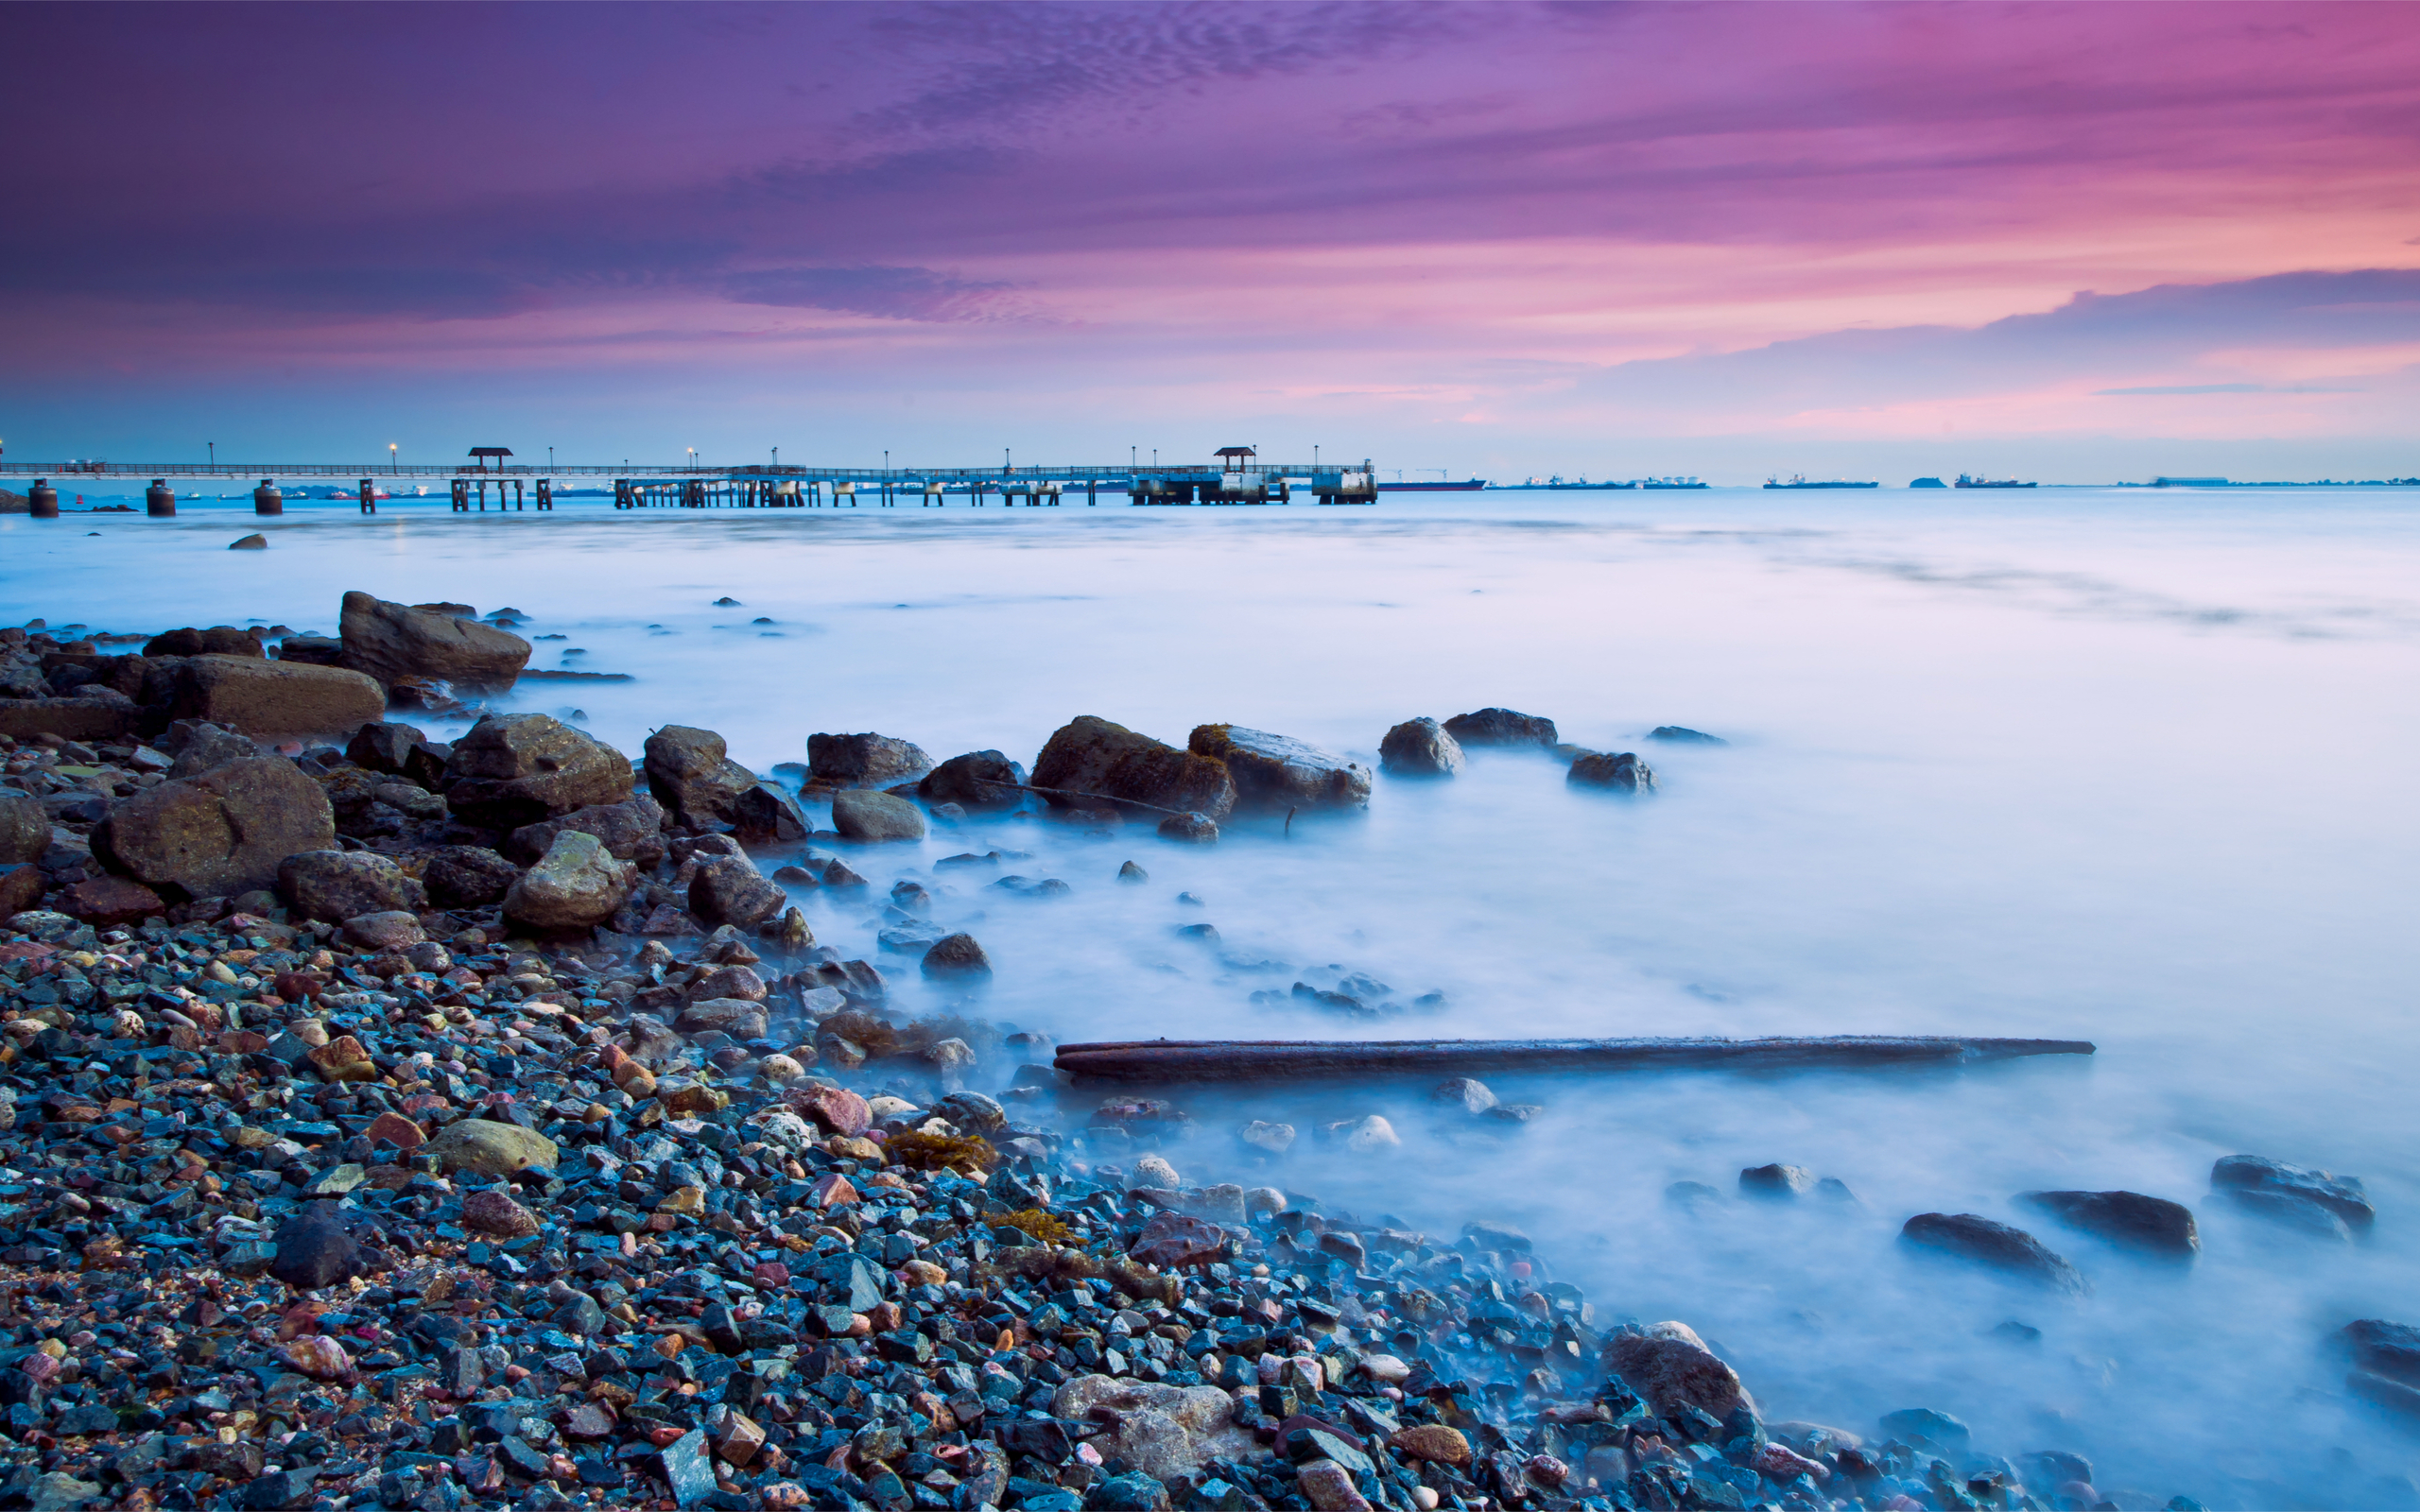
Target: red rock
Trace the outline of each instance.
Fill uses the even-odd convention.
[[[860,1200],[858,1193],[844,1176],[834,1173],[820,1177],[811,1187],[808,1201],[810,1207],[821,1209],[856,1203]]]
[[[616,1416],[610,1404],[600,1401],[590,1401],[575,1407],[565,1416],[564,1434],[571,1438],[591,1441],[610,1438],[614,1433],[617,1421]]]
[[[1797,1453],[1779,1442],[1769,1442],[1752,1462],[1751,1468],[1779,1484],[1786,1485],[1801,1474],[1809,1475],[1818,1485],[1829,1479],[1830,1469],[1819,1462]]]
[[[299,1372],[319,1380],[337,1380],[349,1377],[354,1369],[354,1362],[337,1340],[324,1334],[294,1339],[284,1350],[285,1357]]]
[[[509,1238],[526,1237],[539,1232],[542,1224],[536,1215],[503,1191],[492,1187],[467,1193],[462,1199],[462,1224],[471,1231]]]
[[[1219,1227],[1198,1218],[1170,1211],[1161,1211],[1147,1224],[1129,1253],[1132,1258],[1167,1270],[1210,1264],[1226,1257],[1227,1237]]]
[[[37,866],[29,863],[0,871],[0,919],[37,908],[44,890],[44,878]],[[30,958],[25,955],[11,955],[9,959]],[[9,946],[9,950],[26,949],[20,946]],[[45,952],[49,947],[33,947]]]
[[[272,986],[277,996],[289,1003],[300,1003],[318,996],[325,988],[325,979],[317,973],[289,971],[278,973],[273,979]]]
[[[113,927],[125,924],[138,924],[146,918],[164,916],[167,904],[149,887],[126,878],[104,876],[78,882],[63,890],[57,904],[58,910],[97,927]]]
[[[865,1099],[852,1091],[838,1088],[812,1087],[791,1092],[786,1100],[804,1115],[812,1119],[829,1135],[859,1136],[872,1125],[872,1116]]]
[[[753,1269],[754,1279],[761,1287],[777,1289],[788,1286],[790,1276],[788,1268],[785,1263],[777,1262],[765,1262],[757,1264]]]
[[[381,1112],[363,1132],[374,1144],[383,1143],[406,1152],[425,1143],[425,1134],[418,1123],[394,1112]]]
[[[1399,1430],[1390,1436],[1389,1445],[1413,1459],[1460,1467],[1470,1464],[1472,1451],[1467,1437],[1459,1430],[1440,1424],[1424,1424]]]

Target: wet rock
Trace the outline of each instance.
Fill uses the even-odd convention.
[[[363,1273],[368,1267],[367,1254],[347,1227],[340,1204],[331,1201],[308,1202],[280,1227],[275,1237],[275,1257],[270,1265],[270,1275],[300,1292],[333,1286]]]
[[[167,782],[120,801],[92,833],[93,852],[113,870],[132,877],[171,898],[229,897],[271,885],[287,855],[328,849],[335,841],[334,812],[322,789],[291,762],[276,757],[233,762],[193,778]]]
[[[835,828],[843,837],[863,841],[916,840],[925,836],[925,816],[911,802],[888,793],[859,788],[848,788],[833,795],[833,819]]]
[[[433,852],[424,867],[422,882],[430,903],[441,909],[458,909],[488,905],[502,902],[522,869],[493,851],[472,846],[449,846]]]
[[[857,1093],[837,1087],[814,1087],[788,1093],[786,1100],[800,1114],[811,1120],[828,1135],[854,1137],[871,1126],[873,1116],[866,1100]]]
[[[1570,785],[1603,789],[1630,794],[1652,793],[1656,787],[1651,767],[1633,753],[1610,753],[1593,752],[1580,756],[1571,763],[1566,779]]]
[[[1130,1250],[1131,1257],[1167,1271],[1210,1264],[1227,1257],[1227,1238],[1220,1227],[1185,1214],[1161,1211],[1147,1223]]]
[[[1553,746],[1559,741],[1556,727],[1550,719],[1520,713],[1507,709],[1492,707],[1454,716],[1443,723],[1443,730],[1461,746]]]
[[[2345,1382],[2347,1392],[2414,1424],[2420,1424],[2420,1389],[2409,1383],[2371,1371],[2356,1370],[2349,1373]]]
[[[752,844],[784,844],[805,840],[810,830],[802,812],[787,793],[769,783],[758,782],[741,794],[734,802],[730,820],[738,835]]]
[[[1754,1403],[1730,1366],[1715,1355],[1686,1324],[1663,1321],[1637,1332],[1618,1331],[1606,1343],[1604,1365],[1666,1418],[1678,1418],[1684,1408],[1704,1412],[1720,1422],[1740,1408],[1754,1412]]]
[[[2197,1228],[2192,1212],[2181,1204],[2130,1192],[2042,1191],[2021,1194],[2018,1200],[2048,1211],[2071,1227],[2092,1233],[2116,1244],[2170,1259],[2189,1260],[2201,1250]]]
[[[700,866],[691,882],[688,897],[690,910],[709,924],[752,929],[779,913],[787,903],[787,895],[781,886],[762,875],[746,856],[718,856]]]
[[[2414,1386],[2420,1386],[2420,1327],[2369,1318],[2349,1324],[2338,1332],[2337,1339],[2361,1369]]]
[[[526,864],[544,854],[557,835],[571,830],[597,837],[615,858],[650,867],[665,858],[668,848],[665,834],[666,812],[650,795],[640,794],[619,803],[590,806],[512,830],[503,848],[507,854]]]
[[[41,802],[32,797],[15,794],[0,794],[0,865],[9,866],[38,861],[48,849],[51,830],[50,820]]]
[[[147,702],[164,704],[172,718],[203,720],[254,737],[276,737],[343,732],[384,717],[387,694],[375,679],[349,670],[285,662],[267,662],[215,655],[191,658],[164,668],[146,681]]]
[[[1294,738],[1227,724],[1208,724],[1195,728],[1188,740],[1190,752],[1224,763],[1230,772],[1239,805],[1275,811],[1293,807],[1358,809],[1367,806],[1373,780],[1369,768]]]
[[[1390,1122],[1381,1115],[1374,1114],[1327,1125],[1323,1131],[1332,1142],[1356,1154],[1374,1154],[1399,1148],[1402,1141]]]
[[[1927,1408],[1910,1408],[1884,1414],[1879,1421],[1884,1435],[1944,1452],[1962,1453],[1970,1441],[1971,1432],[1967,1424],[1953,1416]]]
[[[1498,1105],[1497,1096],[1483,1083],[1470,1077],[1455,1077],[1440,1083],[1430,1093],[1430,1100],[1436,1104],[1453,1107],[1472,1115],[1483,1113]]]
[[[1726,746],[1730,743],[1723,738],[1685,727],[1658,726],[1650,731],[1648,738],[1668,743]]]
[[[756,774],[728,758],[726,741],[716,731],[690,727],[666,726],[646,740],[644,761],[648,782],[654,799],[680,822],[696,830],[732,821],[740,797],[757,785]]]
[[[2329,1172],[2293,1166],[2257,1156],[2237,1155],[2221,1159],[2214,1164],[2211,1177],[2213,1191],[2224,1194],[2250,1210],[2291,1220],[2297,1209],[2316,1209],[2334,1216],[2355,1234],[2367,1234],[2375,1221],[2375,1211],[2359,1178],[2337,1177]]]
[[[57,905],[59,910],[99,929],[137,924],[147,919],[164,916],[168,907],[154,890],[130,879],[107,876],[81,880],[63,890]]]
[[[0,921],[14,915],[34,909],[45,891],[45,877],[37,865],[26,864],[0,870]]]
[[[555,1170],[559,1150],[554,1141],[540,1133],[509,1123],[481,1119],[464,1119],[444,1126],[422,1152],[438,1160],[445,1173],[467,1170],[493,1177],[508,1177],[525,1170]]]
[[[558,833],[544,857],[514,881],[503,903],[507,918],[541,930],[562,930],[591,927],[610,919],[627,899],[636,880],[636,867],[615,859],[597,837],[576,830]]]
[[[1116,877],[1121,884],[1135,885],[1149,883],[1149,873],[1132,860],[1127,860],[1122,863]]]
[[[474,1232],[504,1238],[519,1238],[538,1233],[543,1226],[536,1214],[512,1198],[509,1193],[499,1188],[486,1188],[468,1193],[461,1198],[462,1226]]]
[[[141,653],[144,658],[185,658],[202,655],[216,655],[258,660],[266,658],[262,640],[250,631],[230,626],[217,626],[207,629],[186,627],[166,631],[147,641]]]
[[[993,970],[991,962],[979,943],[971,935],[959,933],[948,936],[931,946],[923,955],[922,968],[925,975],[937,977],[990,976]]]
[[[1402,1452],[1407,1457],[1420,1462],[1441,1464],[1461,1468],[1470,1465],[1472,1452],[1468,1438],[1459,1430],[1443,1424],[1422,1424],[1397,1430],[1388,1437],[1390,1446]]]
[[[399,777],[426,786],[441,780],[444,756],[419,728],[404,723],[380,721],[362,725],[344,747],[346,758],[366,770]]]
[[[1112,1424],[1109,1433],[1089,1441],[1106,1458],[1114,1454],[1136,1470],[1162,1482],[1197,1471],[1211,1459],[1239,1459],[1257,1453],[1258,1446],[1252,1434],[1234,1423],[1234,1401],[1227,1392],[1210,1384],[1186,1387],[1098,1374],[1079,1375],[1061,1386],[1049,1403],[1052,1416],[1062,1421]]]
[[[1973,1214],[1926,1213],[1910,1218],[1903,1227],[1901,1239],[1907,1245],[1963,1259],[2016,1278],[2067,1293],[2081,1294],[2089,1288],[2072,1265],[2024,1230]]]
[[[1033,768],[1033,784],[1064,792],[1127,799],[1163,809],[1196,813],[1214,824],[1233,812],[1236,799],[1236,782],[1223,762],[1176,748],[1097,716],[1084,715],[1059,729],[1046,745]],[[1058,796],[1047,799],[1054,807],[1069,807],[1072,800]]]
[[[1247,1123],[1236,1132],[1238,1140],[1249,1148],[1268,1156],[1281,1156],[1290,1149],[1298,1137],[1295,1127],[1288,1124],[1254,1120]]]
[[[999,751],[987,749],[947,759],[918,782],[918,796],[929,802],[956,802],[970,810],[1011,808],[1022,802],[1026,795],[1020,790],[1028,781],[1025,767]]]
[[[232,761],[259,758],[263,754],[257,743],[247,736],[204,721],[179,721],[174,724],[187,727],[183,738],[174,744],[174,757],[165,774],[168,778],[179,780],[206,772]]]
[[[1801,1166],[1776,1163],[1741,1170],[1737,1180],[1742,1194],[1771,1199],[1789,1199],[1804,1195],[1815,1188],[1815,1179],[1811,1172]]]
[[[1357,1490],[1351,1471],[1342,1464],[1322,1457],[1302,1464],[1297,1470],[1297,1486],[1303,1497],[1319,1512],[1369,1512],[1371,1504]]]
[[[544,714],[487,714],[451,747],[443,778],[445,796],[455,814],[468,822],[508,831],[589,807],[620,803],[630,797],[634,778],[630,764],[620,752]]]
[[[1216,844],[1219,837],[1219,827],[1207,814],[1193,812],[1169,816],[1159,822],[1156,832],[1163,838],[1191,844]]]
[[[910,742],[870,732],[851,734],[815,733],[808,737],[809,770],[813,782],[841,788],[886,788],[918,777],[932,767],[929,756]]]
[[[426,936],[416,915],[403,909],[364,913],[344,920],[340,934],[345,943],[359,949],[376,952],[399,951],[424,942]]]
[[[1381,765],[1389,774],[1405,777],[1452,777],[1461,774],[1467,763],[1460,743],[1433,718],[1422,717],[1401,723],[1388,730],[1380,744]]]
[[[389,857],[368,851],[345,851],[329,849],[308,850],[286,857],[277,868],[277,889],[298,919],[336,921],[382,911],[415,911],[425,902],[424,888]]]
[[[409,678],[441,680],[462,690],[485,692],[510,689],[533,651],[528,641],[476,621],[377,599],[367,593],[349,591],[342,598],[339,629],[345,665],[389,685]]]
[[[702,998],[688,1004],[682,1009],[676,1026],[685,1033],[722,1032],[737,1041],[762,1038],[767,1032],[769,1013],[762,1001],[735,997]]]

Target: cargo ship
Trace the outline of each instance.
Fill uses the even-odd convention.
[[[2028,481],[2007,480],[1994,480],[1960,473],[1953,486],[1959,489],[2029,489],[2037,487],[2036,483]]]
[[[1488,481],[1478,477],[1461,480],[1413,481],[1378,482],[1375,486],[1380,492],[1430,491],[1471,491],[1483,490],[1489,487]]]
[[[1638,486],[1635,482],[1611,481],[1592,482],[1582,477],[1568,482],[1558,475],[1551,475],[1543,480],[1532,477],[1521,483],[1497,487],[1507,490],[1596,490],[1634,489]]]
[[[1762,486],[1768,490],[1816,490],[1877,489],[1879,483],[1839,480],[1809,481],[1795,473],[1787,482],[1771,478]]]

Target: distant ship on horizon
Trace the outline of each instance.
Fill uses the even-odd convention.
[[[1763,488],[1769,490],[1815,490],[1878,489],[1878,482],[1865,482],[1842,480],[1808,480],[1799,474],[1793,474],[1787,482],[1769,477]]]
[[[2012,480],[1991,480],[1981,477],[1960,473],[1953,486],[1959,489],[2031,489],[2038,486],[2035,482]]]
[[[1379,482],[1375,486],[1379,492],[1417,491],[1469,491],[1484,490],[1489,487],[1487,480],[1476,477],[1461,480]]]

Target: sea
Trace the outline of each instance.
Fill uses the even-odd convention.
[[[1542,1113],[1519,1127],[1447,1116],[1415,1085],[1267,1086],[1180,1096],[1198,1131],[1165,1152],[1188,1180],[1260,1181],[1448,1240],[1478,1219],[1528,1232],[1545,1274],[1584,1288],[1598,1322],[1684,1320],[1735,1365],[1766,1416],[1876,1435],[1880,1414],[1921,1405],[1962,1418],[1979,1451],[2080,1452],[2120,1505],[2412,1505],[2413,1432],[2349,1395],[2334,1332],[2360,1317],[2420,1322],[2420,494],[2393,489],[1705,492],[1388,496],[1376,507],[638,510],[568,500],[553,513],[453,514],[439,501],[302,505],[262,521],[243,502],[184,501],[180,516],[0,517],[0,621],[123,633],[255,623],[333,634],[343,591],[517,610],[539,667],[628,675],[629,681],[527,682],[493,707],[555,713],[632,755],[665,723],[713,728],[759,773],[804,761],[810,733],[878,730],[945,757],[991,747],[1028,765],[1056,727],[1092,713],[1180,745],[1197,724],[1226,721],[1306,740],[1371,765],[1391,725],[1497,705],[1552,718],[1565,742],[1643,755],[1658,790],[1638,799],[1575,788],[1543,750],[1477,749],[1454,781],[1378,779],[1366,814],[1237,821],[1214,849],[1163,842],[1149,827],[983,816],[848,858],[875,886],[801,899],[820,940],[878,963],[909,1010],[943,1003],[876,935],[895,879],[935,888],[938,922],[976,933],[996,967],[978,1011],[1059,1039],[1943,1034],[2085,1039],[2097,1052],[1941,1071],[1559,1075],[1492,1083]],[[2277,1226],[2211,1194],[2211,1163],[2241,1152],[2360,1178],[2378,1211],[2374,1233],[2353,1243]],[[1922,1212],[1976,1213],[2027,1228],[2083,1272],[2090,1295],[2063,1298],[1910,1251],[1899,1228]],[[2204,1248],[2190,1266],[2155,1264],[2064,1227],[2017,1199],[2040,1189],[2145,1192],[2192,1208]],[[1778,1160],[1845,1184],[1846,1199],[1750,1200],[1739,1171]],[[1301,1138],[1283,1163],[1250,1167],[1231,1130],[1248,1117],[1292,1123]],[[1376,1015],[1340,1018],[1293,991],[1357,976]],[[1376,1112],[1401,1147],[1357,1155],[1319,1130]],[[1063,880],[1065,896],[1029,899],[987,885],[1005,873]],[[1655,743],[1674,724],[1728,744]]]

